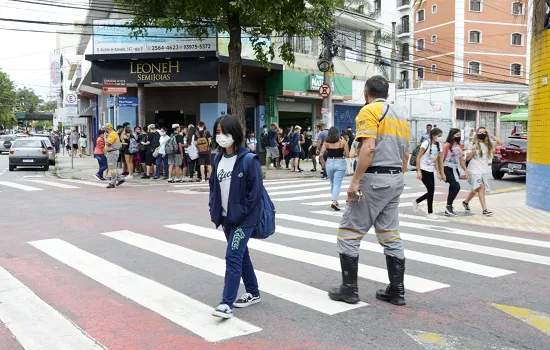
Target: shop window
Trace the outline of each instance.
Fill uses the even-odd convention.
[[[514,46],[522,46],[523,44],[523,34],[519,33],[513,33],[511,36],[511,45]]]
[[[469,33],[469,43],[476,44],[480,44],[482,40],[482,35],[481,31],[475,30],[471,30]]]
[[[513,63],[511,66],[511,70],[510,74],[513,76],[522,76],[522,65],[518,63]]]
[[[474,75],[480,75],[481,73],[481,64],[482,63],[473,61],[468,63],[468,73]]]

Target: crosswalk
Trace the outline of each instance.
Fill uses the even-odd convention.
[[[270,240],[250,240],[248,245],[253,260],[258,259],[263,262],[256,272],[263,298],[274,298],[303,309],[329,317],[344,313],[364,312],[374,300],[369,293],[388,282],[387,272],[382,262],[379,266],[370,266],[366,261],[382,261],[383,251],[371,230],[361,243],[361,262],[359,268],[359,279],[373,285],[360,295],[364,301],[354,305],[334,302],[327,297],[326,291],[331,285],[310,283],[319,276],[312,274],[300,276],[273,268],[283,262],[294,265],[297,271],[304,265],[318,272],[326,271],[338,281],[340,263],[336,253],[328,254],[326,248],[335,251],[335,230],[338,226],[341,213],[324,210],[311,210],[305,215],[297,215],[281,208],[277,214],[276,234]],[[457,283],[450,270],[480,281],[487,279],[493,280],[524,272],[531,265],[550,265],[550,241],[522,238],[455,228],[442,224],[428,224],[411,217],[401,219],[402,237],[406,243],[417,243],[413,249],[406,248],[407,267],[405,282],[410,303],[424,294],[437,296],[439,290],[466,287]],[[59,237],[27,242],[37,253],[74,271],[97,284],[190,332],[208,342],[218,342],[262,332],[268,326],[263,319],[248,319],[238,313],[232,320],[222,323],[210,314],[213,306],[190,296],[177,288],[165,285],[153,278],[141,275],[141,271],[133,266],[134,254],[128,253],[121,259],[129,261],[123,267],[88,248],[89,239],[81,241],[74,239],[69,242]],[[94,332],[87,329],[71,318],[71,314],[63,314],[48,302],[51,296],[42,299],[17,278],[17,274],[0,265],[0,320],[25,349],[41,348],[62,349],[101,349],[110,346],[96,341]],[[201,271],[222,281],[225,273],[224,248],[226,240],[222,232],[204,223],[186,222],[159,227],[159,234],[150,235],[147,231],[129,230],[98,232],[98,236],[140,251],[136,254],[149,262],[156,261],[160,270],[167,260],[179,264],[180,268]],[[202,242],[200,246],[220,246],[220,254],[212,255],[186,245],[196,240]],[[222,290],[207,288],[203,293],[217,296]],[[517,269],[509,269],[510,264],[502,264],[502,260],[518,262]],[[461,258],[445,254],[453,251],[463,251]],[[437,238],[417,233],[438,232]],[[182,235],[185,239],[173,243],[173,239]],[[445,248],[433,253],[432,246]],[[539,254],[525,252],[530,248],[535,249]],[[437,269],[441,273],[434,274],[432,269]],[[547,255],[540,255],[541,248]],[[466,242],[469,238],[476,243]]]

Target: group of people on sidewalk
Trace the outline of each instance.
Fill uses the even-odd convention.
[[[165,127],[159,129],[155,124],[149,124],[145,133],[138,125],[133,130],[128,122],[120,126],[114,132],[112,124],[105,125],[103,129],[99,131],[94,150],[94,157],[98,160],[99,168],[95,176],[98,180],[106,181],[105,173],[107,170],[111,180],[108,188],[117,187],[125,181],[141,174],[141,179],[149,179],[158,180],[162,177],[170,183],[178,183],[192,181],[206,181],[211,173],[211,153],[212,137],[203,122],[199,122],[197,130],[194,125],[184,126],[173,124],[171,130]],[[122,168],[122,173],[118,175],[119,163]]]
[[[459,179],[467,179],[471,187],[469,195],[462,203],[465,210],[470,211],[470,201],[477,195],[480,201],[484,216],[492,216],[493,212],[487,208],[485,197],[490,188],[488,181],[491,172],[490,163],[493,157],[493,141],[500,146],[505,143],[497,137],[490,134],[489,129],[479,126],[468,149],[465,153],[461,144],[462,136],[461,129],[452,128],[449,133],[445,142],[443,142],[443,130],[427,125],[427,133],[422,137],[422,142],[415,151],[418,155],[414,159],[417,171],[417,178],[422,181],[428,192],[413,201],[413,209],[418,212],[420,203],[427,200],[428,218],[435,220],[440,219],[433,211],[433,205],[435,189],[435,177],[449,184],[445,215],[452,217],[457,217],[453,204],[461,188]]]

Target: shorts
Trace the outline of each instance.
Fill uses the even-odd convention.
[[[210,159],[210,153],[206,154],[199,154],[198,162],[199,166],[208,166],[211,164]]]
[[[298,158],[299,160],[301,152],[290,152],[291,159],[292,158]]]
[[[147,151],[146,153],[145,162],[147,166],[151,166],[155,163],[155,159],[152,151]]]
[[[78,150],[79,147],[78,144],[72,144],[72,149],[77,150]]]
[[[486,192],[490,192],[490,188],[488,180],[488,175],[486,174],[470,174],[468,181],[471,186],[471,191],[477,191],[481,186],[483,181],[485,184],[485,188]]]
[[[183,162],[183,155],[180,153],[175,153],[177,154],[172,154],[168,155],[168,165],[170,165],[181,166]]]
[[[271,158],[279,158],[280,156],[279,149],[276,147],[266,147],[266,152],[268,157]]]

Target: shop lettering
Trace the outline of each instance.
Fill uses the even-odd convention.
[[[171,81],[171,73],[180,73],[179,61],[170,62],[148,63],[142,63],[130,62],[130,74],[137,74],[137,81]]]

